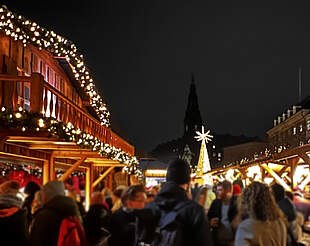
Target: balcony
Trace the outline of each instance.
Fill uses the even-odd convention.
[[[85,110],[73,102],[44,80],[42,75],[34,72],[30,77],[26,76],[15,76],[4,74],[0,74],[0,107],[10,108],[16,111],[20,107],[31,112],[38,112],[47,117],[52,117],[66,124],[71,123],[74,127],[78,128],[82,131],[91,135],[97,138],[102,142],[120,149],[132,156],[134,155],[134,146],[131,145],[112,131],[111,129],[101,125],[99,121],[94,118]],[[24,88],[28,89],[26,94]]]

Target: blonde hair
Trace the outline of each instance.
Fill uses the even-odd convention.
[[[276,203],[273,195],[269,187],[263,183],[257,182],[252,182],[248,187],[244,189],[241,198],[241,208],[243,214],[247,214],[251,217],[258,220],[263,221],[273,221],[279,219],[283,219],[283,215],[281,211]]]

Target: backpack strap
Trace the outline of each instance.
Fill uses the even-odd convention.
[[[172,222],[176,220],[177,216],[179,215],[179,211],[188,205],[192,203],[192,201],[190,200],[186,200],[186,201],[178,203],[173,209],[164,215],[162,217],[160,221],[160,228],[164,228],[165,227]]]

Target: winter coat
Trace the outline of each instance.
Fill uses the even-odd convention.
[[[38,212],[33,219],[33,223],[30,238],[32,246],[57,246],[58,239],[60,226],[63,219],[69,216],[80,217],[77,205],[71,198],[63,196],[56,196],[46,203]]]
[[[214,245],[211,237],[210,230],[206,217],[205,218],[204,208],[197,203],[193,201],[188,199],[186,191],[173,182],[166,182],[155,198],[154,201],[146,206],[154,211],[160,209],[161,213],[166,213],[172,210],[176,206],[181,203],[187,203],[178,213],[180,221],[184,226],[184,236],[183,245],[207,246]]]
[[[26,213],[24,209],[20,209],[22,203],[20,199],[14,195],[0,195],[0,222],[1,242],[6,242],[6,245],[18,246],[21,245],[27,245],[27,224]]]
[[[217,227],[216,228],[212,228],[212,236],[216,245],[226,245],[233,241],[234,233],[234,231],[231,225],[231,223],[230,219],[233,219],[236,215],[236,211],[234,211],[231,207],[231,205],[236,201],[232,201],[233,197],[229,200],[228,206],[227,217],[227,224],[223,225],[222,220],[223,214],[222,216],[223,201],[219,199],[215,199],[212,203],[210,208],[208,212],[208,217],[210,221],[213,218],[218,218],[219,223]]]
[[[242,221],[239,225],[236,234],[235,242],[234,246],[286,246],[286,238],[287,232],[285,223],[280,219],[273,221],[264,221],[256,220],[252,218],[249,218]]]
[[[123,246],[121,245],[131,246],[134,244],[135,236],[135,223],[136,219],[134,214],[129,210],[125,208],[122,207],[112,214],[110,228],[111,236],[108,241],[110,246]]]
[[[109,229],[110,231],[111,214],[104,205],[98,204],[97,204],[95,205],[90,206],[89,210],[84,218],[84,227],[86,235],[86,237],[88,241],[90,246],[97,245],[107,237],[110,235]]]

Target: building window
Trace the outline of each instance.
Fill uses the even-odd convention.
[[[302,124],[300,124],[299,131],[302,132],[303,130],[303,128]]]
[[[296,132],[297,130],[295,126],[293,129],[293,135],[296,135]]]
[[[215,145],[211,146],[213,147],[214,150],[216,146]]]
[[[216,153],[214,151],[213,153],[213,157],[216,157]]]
[[[221,153],[218,153],[218,157],[220,158],[221,157]]]

